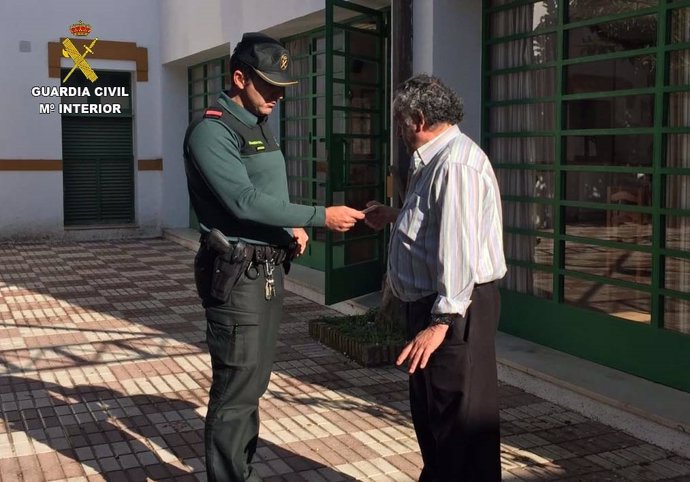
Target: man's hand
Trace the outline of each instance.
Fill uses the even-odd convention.
[[[294,238],[298,245],[298,249],[297,256],[301,256],[306,249],[309,238],[308,234],[303,228],[299,227],[295,227],[293,230],[293,234]]]
[[[346,232],[354,226],[358,220],[361,220],[365,218],[365,214],[359,211],[346,206],[334,206],[325,208],[325,223],[327,228],[339,232]]]
[[[371,228],[377,231],[381,230],[388,224],[394,222],[397,218],[399,210],[383,204],[377,201],[370,201],[366,204],[367,208],[363,212],[366,214],[365,223]]]
[[[438,348],[444,340],[449,327],[445,324],[431,325],[418,333],[414,340],[409,343],[404,347],[396,361],[396,365],[400,365],[408,359],[408,373],[413,374],[417,368],[424,369],[430,357]]]

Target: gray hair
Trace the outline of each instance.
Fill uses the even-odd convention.
[[[410,78],[402,83],[396,91],[393,103],[393,112],[395,117],[407,124],[419,120],[422,113],[427,125],[432,126],[440,122],[446,122],[453,125],[459,123],[463,117],[463,101],[452,89],[443,84],[439,78],[425,74],[420,74]]]

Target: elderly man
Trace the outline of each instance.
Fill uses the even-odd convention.
[[[499,419],[497,397],[497,380],[494,339],[499,317],[500,296],[496,282],[506,273],[502,242],[502,219],[500,195],[494,172],[486,155],[457,125],[462,119],[462,103],[455,93],[434,76],[418,75],[404,82],[396,93],[393,108],[398,131],[412,156],[406,199],[400,210],[370,201],[366,221],[375,230],[393,222],[389,252],[388,276],[393,293],[405,303],[408,335],[411,340],[397,359],[398,366],[408,360],[412,416],[424,463],[419,482],[497,481],[501,480]]]

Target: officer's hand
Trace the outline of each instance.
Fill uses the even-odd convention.
[[[377,201],[370,201],[366,204],[367,208],[363,211],[366,215],[365,222],[369,227],[377,231],[383,229],[388,224],[394,222],[397,218],[399,210],[382,204]]]
[[[309,237],[306,231],[302,228],[293,228],[293,234],[294,238],[298,245],[298,249],[297,256],[301,256],[306,249]]]
[[[355,225],[357,221],[365,218],[365,214],[359,211],[346,206],[334,206],[325,208],[325,223],[327,228],[334,231],[343,232],[347,231]]]
[[[430,357],[438,348],[444,340],[449,327],[446,323],[429,326],[429,327],[419,332],[413,341],[407,344],[403,349],[396,361],[396,365],[400,365],[409,359],[408,366],[408,373],[413,374],[418,366],[421,370],[425,368]]]

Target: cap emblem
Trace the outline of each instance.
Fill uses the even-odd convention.
[[[288,56],[285,52],[280,57],[279,61],[279,65],[280,69],[284,71],[287,69],[289,60],[288,61]]]

